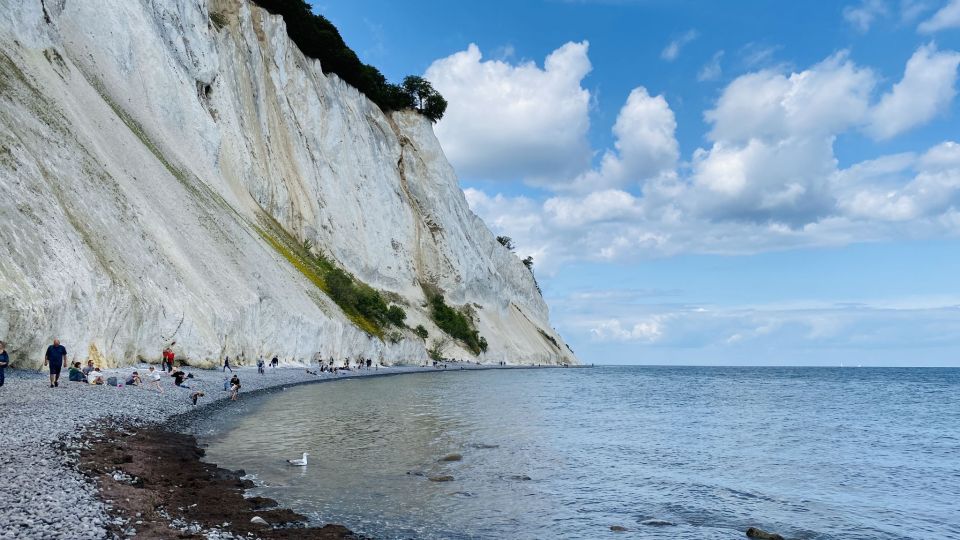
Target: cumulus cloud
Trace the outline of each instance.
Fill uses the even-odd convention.
[[[888,6],[885,0],[862,0],[859,4],[847,6],[843,10],[843,15],[844,19],[858,30],[864,33],[868,31],[876,19],[888,16],[889,12]]]
[[[949,106],[956,94],[957,67],[960,62],[960,53],[953,51],[938,51],[933,43],[920,47],[908,60],[902,80],[883,96],[872,112],[872,116],[867,132],[876,139],[888,139],[930,120],[937,114]]]
[[[553,178],[569,178],[585,168],[592,155],[586,137],[589,126],[590,93],[580,83],[591,70],[587,42],[570,42],[552,52],[546,59],[542,68],[531,62],[514,64],[499,60],[484,60],[479,48],[472,43],[466,50],[436,61],[427,69],[425,76],[450,103],[444,118],[436,126],[435,130],[449,159],[462,177],[482,179]]]
[[[539,272],[551,274],[570,261],[624,261],[685,253],[740,254],[805,247],[842,246],[851,243],[905,238],[960,235],[960,145],[947,140],[923,152],[891,155],[840,168],[833,149],[839,135],[859,131],[888,136],[928,121],[952,100],[958,53],[921,45],[906,66],[902,80],[877,97],[878,78],[871,69],[856,64],[843,50],[803,70],[761,69],[731,80],[704,116],[709,126],[707,145],[694,151],[688,162],[681,161],[676,136],[676,118],[665,97],[639,86],[630,93],[613,126],[614,144],[601,154],[597,164],[566,180],[527,179],[554,192],[546,197],[512,197],[470,189],[466,193],[472,209],[498,233],[513,237],[525,255],[534,254]],[[924,103],[903,104],[912,93]],[[633,323],[620,329],[631,332]]]
[[[698,36],[698,32],[692,28],[672,41],[665,47],[661,53],[661,58],[666,61],[671,62],[678,58],[683,47],[695,40]]]
[[[918,31],[925,33],[934,33],[943,30],[953,28],[960,28],[960,0],[949,0],[946,5],[936,12],[932,17],[921,23],[918,27]]]
[[[619,112],[612,131],[615,137],[614,150],[605,152],[598,169],[588,171],[575,178],[572,183],[556,186],[560,188],[587,191],[619,187],[632,182],[637,183],[671,173],[675,168],[679,155],[678,143],[675,137],[676,123],[674,114],[663,95],[651,96],[645,87],[638,87],[631,92],[626,102]]]

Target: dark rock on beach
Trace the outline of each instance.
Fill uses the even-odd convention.
[[[444,462],[451,462],[460,461],[464,458],[461,454],[457,453],[452,453],[441,458],[439,461]]]

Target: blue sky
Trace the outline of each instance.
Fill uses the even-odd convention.
[[[396,81],[408,74],[425,74],[452,104],[436,131],[474,209],[497,233],[514,237],[520,256],[531,254],[555,324],[583,361],[599,363],[960,365],[960,110],[956,97],[960,44],[960,0],[864,0],[812,2],[619,0],[542,0],[469,2],[317,0],[313,7],[332,20],[357,54]]]

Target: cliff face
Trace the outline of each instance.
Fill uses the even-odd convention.
[[[449,305],[467,308],[490,349],[478,358],[454,344],[446,356],[487,362],[572,363],[576,358],[549,324],[548,312],[530,273],[513,254],[504,249],[469,208],[428,121],[412,112],[386,114],[337,77],[323,75],[318,62],[304,57],[286,35],[283,20],[241,0],[0,0],[0,333],[19,366],[39,366],[46,342],[58,336],[78,359],[91,357],[108,366],[157,357],[164,343],[175,340],[177,354],[200,364],[242,354],[248,363],[261,354],[305,362],[319,352],[325,357],[366,356],[394,363],[426,360],[424,341],[406,330],[399,341],[374,337],[358,328],[309,278],[283,244],[307,242],[361,280],[384,293],[406,309],[408,326],[425,325],[432,339],[442,333],[430,322],[422,284],[442,290]]]

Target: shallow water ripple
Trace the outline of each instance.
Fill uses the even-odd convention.
[[[299,388],[247,400],[236,416],[209,419],[201,426],[210,461],[256,473],[259,492],[320,520],[337,522],[379,538],[587,538],[739,539],[749,525],[779,532],[788,538],[816,540],[847,539],[960,538],[960,369],[607,367],[603,368],[425,374],[382,379],[347,381]],[[300,470],[285,466],[282,460],[310,451],[311,465]],[[462,461],[438,461],[452,452],[462,454]],[[613,524],[628,528],[626,532],[611,532]],[[444,474],[453,481],[429,481]]]

